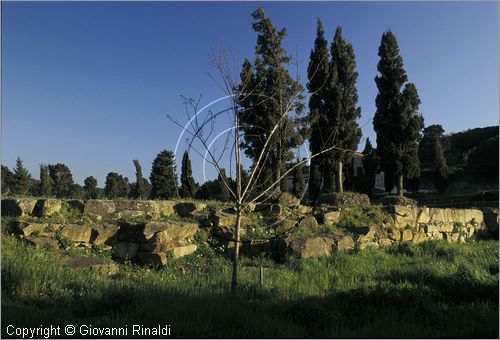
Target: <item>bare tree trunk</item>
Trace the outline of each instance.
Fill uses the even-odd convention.
[[[343,162],[341,161],[339,161],[338,166],[338,172],[336,177],[337,181],[337,192],[343,193]]]
[[[238,267],[239,259],[240,237],[241,210],[241,207],[238,207],[237,210],[236,218],[235,235],[235,243],[233,261],[232,273],[231,290],[232,293],[236,293],[238,285],[238,273],[239,269]]]
[[[397,188],[398,194],[402,199],[403,196],[403,175],[399,175]]]

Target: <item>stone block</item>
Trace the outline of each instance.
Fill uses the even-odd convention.
[[[37,201],[36,199],[26,198],[21,199],[3,199],[1,208],[3,216],[20,217],[24,217],[31,216]]]
[[[165,216],[166,217],[174,215],[175,213],[174,207],[176,203],[173,201],[167,200],[163,200],[161,201],[156,201],[156,209],[157,213],[161,216]]]
[[[74,242],[78,242],[89,243],[92,235],[92,229],[90,225],[68,224],[64,224],[61,229],[61,235],[66,238]]]
[[[40,217],[49,217],[57,213],[59,213],[62,207],[62,203],[60,200],[56,199],[39,199],[36,203],[34,208],[33,211],[33,215]]]
[[[110,200],[86,200],[84,207],[84,214],[94,216],[100,218],[114,218],[116,210],[115,202]]]
[[[413,239],[413,234],[412,230],[408,229],[403,229],[401,232],[401,241],[409,241]]]
[[[197,245],[195,244],[191,244],[189,245],[183,246],[172,249],[173,256],[174,258],[178,258],[194,253],[197,249]]]

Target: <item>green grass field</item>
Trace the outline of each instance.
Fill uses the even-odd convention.
[[[335,253],[331,258],[295,260],[291,259],[285,264],[276,264],[265,257],[241,260],[240,292],[234,297],[229,292],[231,262],[207,247],[202,247],[195,254],[172,261],[163,269],[156,271],[125,264],[120,265],[120,272],[112,278],[102,277],[96,272],[75,270],[65,265],[61,254],[26,246],[11,236],[2,234],[2,334],[5,338],[6,325],[25,326],[83,324],[99,327],[120,327],[133,324],[151,325],[170,324],[172,337],[441,337],[465,337],[498,338],[498,241],[482,241],[463,244],[450,244],[436,241],[415,245],[404,244],[386,249],[367,249],[351,253]],[[264,286],[259,285],[259,266],[264,267]]]

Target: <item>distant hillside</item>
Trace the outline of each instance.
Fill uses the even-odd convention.
[[[471,129],[461,132],[451,134],[446,137],[449,142],[450,148],[446,154],[447,162],[449,166],[466,166],[468,158],[474,149],[489,139],[492,138],[498,137],[499,133],[499,126],[490,126],[488,127]],[[498,155],[498,145],[497,147],[497,157]]]

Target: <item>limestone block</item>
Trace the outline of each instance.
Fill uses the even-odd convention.
[[[64,224],[61,229],[61,234],[66,238],[74,242],[78,242],[89,243],[92,235],[92,228],[88,225],[68,224]]]
[[[399,227],[403,228],[408,225],[415,226],[417,221],[417,208],[413,206],[394,205],[392,208],[392,212],[395,224]]]
[[[22,217],[31,216],[37,201],[36,199],[26,198],[21,199],[3,199],[2,202],[2,208],[1,206],[3,216]]]
[[[84,215],[90,215],[102,218],[112,218],[116,211],[115,202],[110,200],[86,200],[84,207]]]
[[[174,207],[176,203],[173,201],[167,200],[163,200],[161,201],[156,201],[156,209],[157,213],[161,216],[165,216],[166,217],[174,215],[175,213]]]
[[[29,236],[33,233],[38,233],[48,226],[48,223],[34,223],[28,222],[18,221],[16,222],[16,226],[15,228],[17,233],[18,233],[25,236]]]
[[[197,245],[195,244],[191,244],[189,245],[183,246],[172,249],[173,256],[174,258],[178,258],[194,253],[197,249]]]
[[[33,210],[33,215],[40,217],[49,217],[61,211],[62,206],[62,202],[60,200],[56,199],[39,199],[36,203],[36,204]]]
[[[403,229],[401,232],[401,241],[409,241],[413,239],[413,232],[409,229]]]

